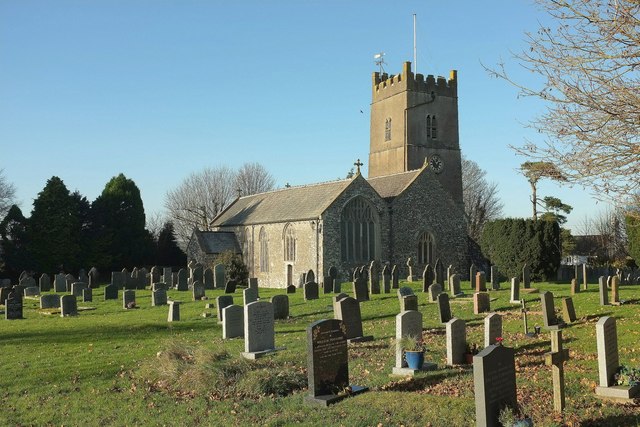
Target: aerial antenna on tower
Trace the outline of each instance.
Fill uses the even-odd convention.
[[[380,71],[380,74],[383,74],[385,72],[383,66],[384,65],[386,64],[384,60],[384,57],[385,53],[383,52],[381,52],[374,55],[375,64],[379,67]]]

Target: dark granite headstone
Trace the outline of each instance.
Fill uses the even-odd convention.
[[[548,329],[559,329],[559,322],[555,313],[555,309],[554,304],[553,295],[550,291],[545,291],[540,293],[541,305],[543,317],[544,327]]]
[[[236,288],[237,284],[236,281],[232,280],[228,280],[226,283],[225,288],[225,293],[229,294],[230,293],[235,293]]]
[[[289,316],[289,299],[287,295],[276,295],[271,298],[271,302],[273,306],[274,315],[274,319],[287,319]]]
[[[54,294],[45,294],[47,295],[42,295],[40,298],[40,309],[59,308],[60,306],[60,298],[58,295]]]
[[[363,336],[363,331],[360,307],[359,303],[356,299],[349,297],[336,301],[334,316],[335,318],[343,321],[346,329],[346,336],[349,342],[364,342],[373,340],[373,336]]]
[[[125,309],[129,309],[135,307],[136,300],[135,291],[136,290],[124,290],[123,293],[123,308]]]
[[[360,302],[367,301],[369,300],[369,292],[367,284],[367,280],[361,277],[357,277],[353,283],[353,293],[356,300]]]
[[[498,419],[501,410],[505,407],[517,410],[516,380],[514,350],[503,346],[490,345],[473,357],[473,367],[476,413],[476,426],[480,427],[499,426]]]
[[[82,290],[82,302],[92,302],[93,290],[93,289],[88,287]]]
[[[440,318],[440,322],[444,324],[448,322],[452,317],[449,299],[449,295],[443,292],[437,296],[438,306]]]
[[[74,316],[78,315],[77,306],[77,301],[75,295],[64,295],[60,297],[61,317]]]
[[[118,300],[118,289],[115,285],[111,284],[104,287],[104,299],[107,300],[114,299]]]
[[[318,299],[319,295],[318,284],[314,282],[308,282],[303,285],[304,296],[304,300],[309,300]]]
[[[233,297],[228,295],[221,295],[223,296],[218,296],[216,299],[216,305],[218,321],[220,323],[224,322],[223,321],[223,309],[228,306],[233,305]]]
[[[5,301],[5,320],[19,319],[23,319],[23,302],[21,298],[14,296],[12,296],[16,294],[11,294]]]
[[[296,287],[293,285],[288,285],[286,289],[287,294],[295,294],[296,290]]]

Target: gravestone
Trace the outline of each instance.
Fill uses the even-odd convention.
[[[64,295],[60,297],[61,317],[74,316],[78,315],[77,306],[77,301],[75,295]]]
[[[92,302],[93,290],[93,289],[88,287],[82,290],[82,302]]]
[[[485,317],[484,322],[484,346],[487,347],[493,344],[497,344],[496,338],[502,337],[502,316],[497,313],[492,313]]]
[[[124,290],[123,293],[123,307],[124,309],[128,309],[135,308],[136,299],[135,294],[135,290]]]
[[[564,297],[562,300],[563,315],[563,319],[567,322],[573,322],[577,319],[573,302],[571,297]]]
[[[392,269],[391,271],[392,289],[398,289],[399,287],[399,270],[398,266],[394,264]]]
[[[511,292],[510,303],[515,304],[520,304],[520,300],[519,296],[520,286],[519,280],[516,276],[511,279]]]
[[[371,261],[369,268],[369,290],[370,294],[380,294],[380,269],[378,261]]]
[[[218,296],[216,299],[216,305],[218,321],[220,323],[222,323],[224,314],[223,313],[223,309],[228,306],[233,305],[233,296],[223,295],[222,296]]]
[[[54,277],[54,292],[59,293],[66,292],[66,280],[64,275],[62,274],[56,274]]]
[[[399,299],[402,299],[402,297],[412,295],[414,295],[414,292],[412,288],[407,286],[403,286],[397,290],[397,294]]]
[[[450,284],[450,279],[453,274],[455,274],[455,271],[453,265],[449,265],[446,270],[446,276],[445,278],[448,285],[449,283],[449,289],[451,289]]]
[[[81,297],[82,295],[82,291],[87,288],[88,288],[88,284],[83,282],[75,282],[71,284],[71,294],[77,297]]]
[[[595,392],[597,396],[630,403],[630,400],[640,395],[640,385],[636,385],[631,387],[625,386],[615,386],[615,375],[620,365],[619,360],[617,336],[616,319],[612,317],[605,316],[600,318],[596,325],[597,351],[598,356],[599,378],[599,386],[596,387]]]
[[[580,288],[576,279],[575,278],[571,280],[571,285],[570,287],[571,291],[571,295],[574,295],[580,292]]]
[[[115,285],[111,284],[104,287],[104,299],[107,300],[115,299],[116,301],[118,298],[118,289]]]
[[[5,319],[8,320],[19,319],[23,319],[23,302],[22,298],[16,297],[15,292],[9,294],[8,298],[4,300],[5,308]]]
[[[130,277],[128,281],[129,289],[139,289],[140,285],[138,279],[138,272],[139,274],[137,267],[134,267],[131,272]]]
[[[13,287],[13,290],[15,294],[15,298],[18,298],[22,300],[24,297],[24,290],[27,289],[23,286],[21,285],[17,285]]]
[[[614,276],[606,276],[606,281],[608,290],[609,289],[611,289],[611,285],[612,277]]]
[[[337,302],[343,299],[348,297],[348,295],[343,293],[333,297],[332,300],[332,308],[334,312],[334,314],[337,310],[336,305],[337,307]]]
[[[245,350],[242,354],[243,357],[253,360],[272,352],[277,351],[275,347],[274,314],[272,303],[264,301],[257,301],[244,306],[244,328]]]
[[[359,302],[369,301],[369,295],[366,278],[357,277],[353,283],[353,290],[354,298]]]
[[[188,273],[186,269],[182,268],[178,270],[177,275],[177,290],[182,291],[187,291],[189,287],[188,286]],[[164,282],[171,286],[172,282],[166,282],[166,278]]]
[[[493,290],[499,290],[500,286],[498,276],[498,271],[496,266],[492,265],[490,268],[490,272],[491,288]]]
[[[296,292],[296,287],[293,285],[288,285],[286,289],[287,294],[295,294]]]
[[[409,257],[406,263],[406,264],[408,268],[408,273],[407,280],[408,282],[412,282],[414,280],[413,275],[413,261],[411,257]]]
[[[13,289],[9,287],[0,287],[0,304],[4,303],[4,302],[9,296],[12,291],[13,293]]]
[[[562,336],[562,330],[553,330],[551,333],[551,352],[545,353],[545,364],[548,366],[552,366],[552,374],[554,401],[554,411],[561,412],[565,409],[565,392],[564,369],[564,362],[569,359],[569,350],[563,349]]]
[[[161,277],[160,270],[158,266],[152,266],[150,272],[150,284],[156,283],[161,281]]]
[[[498,419],[500,412],[504,407],[508,407],[517,412],[517,404],[516,383],[514,349],[502,346],[490,345],[473,357],[473,368],[476,412],[476,426],[480,427],[499,426]]]
[[[67,274],[66,276],[65,274],[66,288],[66,292],[70,292],[71,290],[71,285],[72,283],[77,281],[75,277],[71,274]]]
[[[459,275],[454,273],[449,278],[449,288],[452,295],[457,296],[461,296],[465,294],[461,291],[460,281],[460,277]]]
[[[221,289],[225,287],[226,280],[225,273],[225,268],[224,264],[216,264],[214,267],[214,278],[215,288]]]
[[[122,272],[112,272],[111,275],[111,285],[115,286],[117,290],[118,289],[123,289],[125,286],[126,281],[125,280],[125,274],[124,276]]]
[[[396,362],[392,372],[395,375],[413,375],[420,371],[409,368],[405,359],[401,341],[404,338],[411,337],[417,339],[422,340],[422,313],[415,311],[407,311],[401,313],[396,316],[396,337],[395,335],[396,346],[395,350],[396,356]],[[422,371],[434,370],[438,367],[432,363],[426,363],[423,367]]]
[[[169,308],[167,321],[169,322],[180,321],[180,312],[179,308],[180,306],[180,302],[176,301],[168,301]]]
[[[97,288],[99,285],[99,273],[97,267],[93,267],[89,270],[88,275],[88,283],[90,288]]]
[[[204,268],[203,278],[203,282],[206,290],[212,290],[215,288],[214,283],[214,278],[213,271],[211,268],[207,268],[205,270]]]
[[[237,305],[230,305],[223,308],[222,318],[223,317],[222,325],[223,339],[227,339],[244,336],[244,307]]]
[[[583,274],[582,279],[583,277],[583,290],[587,290],[588,286],[588,277],[587,272],[588,274],[587,265],[588,264],[582,264]]]
[[[317,299],[319,298],[319,293],[318,284],[314,282],[306,282],[303,286],[304,299],[305,301]]]
[[[51,290],[51,284],[49,276],[45,273],[44,273],[40,276],[39,281],[39,288],[41,292],[47,292]]]
[[[248,281],[248,288],[250,288],[258,290],[258,278],[254,277],[250,277]]]
[[[429,286],[428,290],[429,302],[435,303],[437,300],[439,294],[442,293],[442,286],[438,283],[433,283],[433,284]]]
[[[151,287],[151,290],[157,290],[161,289],[167,291],[169,290],[169,285],[162,282],[158,282],[160,283],[153,283]]]
[[[464,320],[456,318],[451,318],[446,325],[446,343],[447,365],[451,366],[455,365],[464,364],[466,361],[465,356],[467,343],[466,342],[466,325]]]
[[[224,292],[228,294],[233,293],[235,293],[237,284],[238,283],[234,280],[228,280],[225,285],[225,287]]]
[[[435,283],[439,284],[443,289],[444,287],[445,279],[445,275],[444,266],[441,260],[438,258],[435,263],[434,268],[435,279]]]
[[[522,276],[523,288],[525,289],[529,289],[530,287],[530,269],[529,265],[525,263],[522,270]]]
[[[391,289],[391,272],[390,267],[387,263],[383,268],[382,273],[383,282],[382,291],[384,293],[390,293]]]
[[[32,287],[28,287],[23,290],[23,293],[24,297],[36,297],[40,295],[40,291],[39,287],[33,286]]]
[[[148,277],[148,273],[147,269],[143,267],[143,268],[139,269],[138,272],[138,285],[137,289],[142,289],[140,290],[146,289],[146,287],[149,283]]]
[[[560,328],[559,322],[555,313],[555,309],[554,304],[553,295],[550,291],[545,291],[540,293],[541,304],[544,327],[547,329],[556,329]]]
[[[348,353],[347,341],[343,322],[337,319],[318,320],[307,327],[307,366],[309,395],[304,400],[310,403],[325,406],[335,403],[347,397],[367,391],[367,388],[349,384]]]
[[[602,306],[609,305],[608,294],[608,290],[606,282],[606,278],[604,276],[600,276],[599,279],[599,297],[600,305]]]
[[[472,263],[469,270],[469,276],[470,286],[472,290],[475,289],[475,283],[477,271],[477,268],[474,263]]]
[[[258,295],[257,288],[251,288],[251,287],[243,290],[243,305],[247,305],[248,304],[254,302],[258,300]]]
[[[274,315],[274,319],[289,319],[289,299],[287,295],[274,295],[270,300],[273,306]]]
[[[332,293],[334,288],[333,278],[331,276],[327,275],[323,277],[322,287],[323,289],[323,293],[326,294]]]
[[[616,305],[620,305],[619,289],[620,281],[620,280],[618,276],[612,276],[611,285],[611,304]]]
[[[428,292],[428,288],[434,283],[435,279],[435,274],[430,264],[427,264],[423,272],[423,292]]]
[[[59,308],[60,306],[60,298],[58,295],[54,294],[49,294],[45,295],[40,296],[40,309]]]
[[[486,280],[485,273],[482,271],[476,273],[476,286],[475,288],[476,292],[486,292]]]
[[[162,281],[167,284],[170,285],[174,284],[173,283],[173,278],[172,271],[171,267],[164,267],[162,270]]]
[[[34,278],[30,276],[28,276],[19,281],[19,285],[25,288],[37,287],[38,286]]]
[[[408,311],[412,310],[417,311],[418,309],[418,296],[416,295],[407,295],[400,298],[400,312]]]
[[[203,299],[206,297],[204,284],[202,282],[198,281],[194,281],[192,285],[192,293],[193,301],[199,301]]]
[[[475,292],[473,297],[474,307],[474,314],[479,314],[487,312],[490,312],[490,298],[488,292]]]
[[[305,282],[315,282],[315,275],[313,271],[313,270],[310,269],[306,274],[305,277]]]
[[[167,296],[167,291],[164,289],[160,288],[152,291],[151,298],[152,296],[152,306],[160,306],[167,305],[168,301]]]
[[[440,322],[444,324],[448,322],[452,317],[449,299],[449,295],[443,292],[438,295],[437,298],[439,314],[440,318]]]
[[[361,314],[359,303],[355,298],[347,297],[336,302],[334,316],[335,318],[343,321],[346,329],[346,338],[349,343],[356,342],[365,342],[373,340],[373,336],[364,336],[363,333]]]

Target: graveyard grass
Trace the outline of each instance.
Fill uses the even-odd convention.
[[[364,335],[374,335],[374,341],[349,346],[350,383],[370,387],[371,391],[325,408],[306,405],[306,326],[319,319],[332,318],[331,293],[305,303],[301,289],[289,295],[291,319],[275,321],[275,346],[287,348],[257,361],[242,360],[243,339],[224,340],[213,309],[204,308],[223,292],[207,290],[208,301],[191,301],[190,292],[169,291],[169,298],[182,301],[179,322],[167,323],[168,306],[151,307],[150,291],[136,290],[137,310],[123,310],[121,299],[103,301],[104,285],[94,291],[92,304],[79,302],[80,315],[67,318],[39,313],[37,300],[25,299],[24,320],[1,321],[0,425],[334,425],[357,426],[394,425],[471,426],[476,424],[471,366],[446,368],[445,326],[440,323],[436,303],[430,303],[419,282],[409,283],[418,296],[428,350],[425,360],[438,363],[439,370],[419,374],[416,378],[389,377],[395,362],[395,317],[400,308],[395,288],[390,294],[371,295],[371,301],[361,303]],[[518,399],[525,413],[533,418],[536,426],[570,425],[595,426],[619,426],[640,424],[640,407],[606,402],[596,398],[593,391],[598,381],[595,324],[600,316],[616,316],[621,364],[640,367],[640,302],[619,306],[599,306],[597,284],[590,284],[590,289],[573,296],[578,320],[563,331],[564,347],[570,349],[570,359],[565,365],[567,409],[561,416],[552,412],[552,384],[550,367],[544,365],[544,353],[550,351],[549,332],[532,339],[524,336],[519,305],[511,305],[509,285],[502,283],[502,290],[490,291],[492,309],[503,315],[503,345],[515,347]],[[483,347],[483,315],[474,315],[469,283],[462,282],[465,298],[451,298],[452,314],[467,321],[467,342]],[[542,324],[539,293],[520,293],[528,302],[530,328]],[[561,312],[561,297],[570,295],[569,284],[535,283],[535,288],[554,292],[556,312]],[[637,299],[639,286],[621,286],[621,299]],[[260,288],[260,298],[266,299],[286,291]],[[233,294],[236,305],[242,302],[241,290]],[[344,283],[341,288],[351,295],[351,284]]]

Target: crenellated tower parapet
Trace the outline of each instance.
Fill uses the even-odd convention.
[[[452,69],[448,80],[441,76],[436,77],[427,74],[426,79],[422,73],[414,74],[411,69],[411,62],[404,62],[402,73],[395,75],[389,75],[386,73],[374,72],[372,76],[372,96],[373,102],[392,96],[407,90],[431,94],[438,96],[457,97],[457,71]]]

